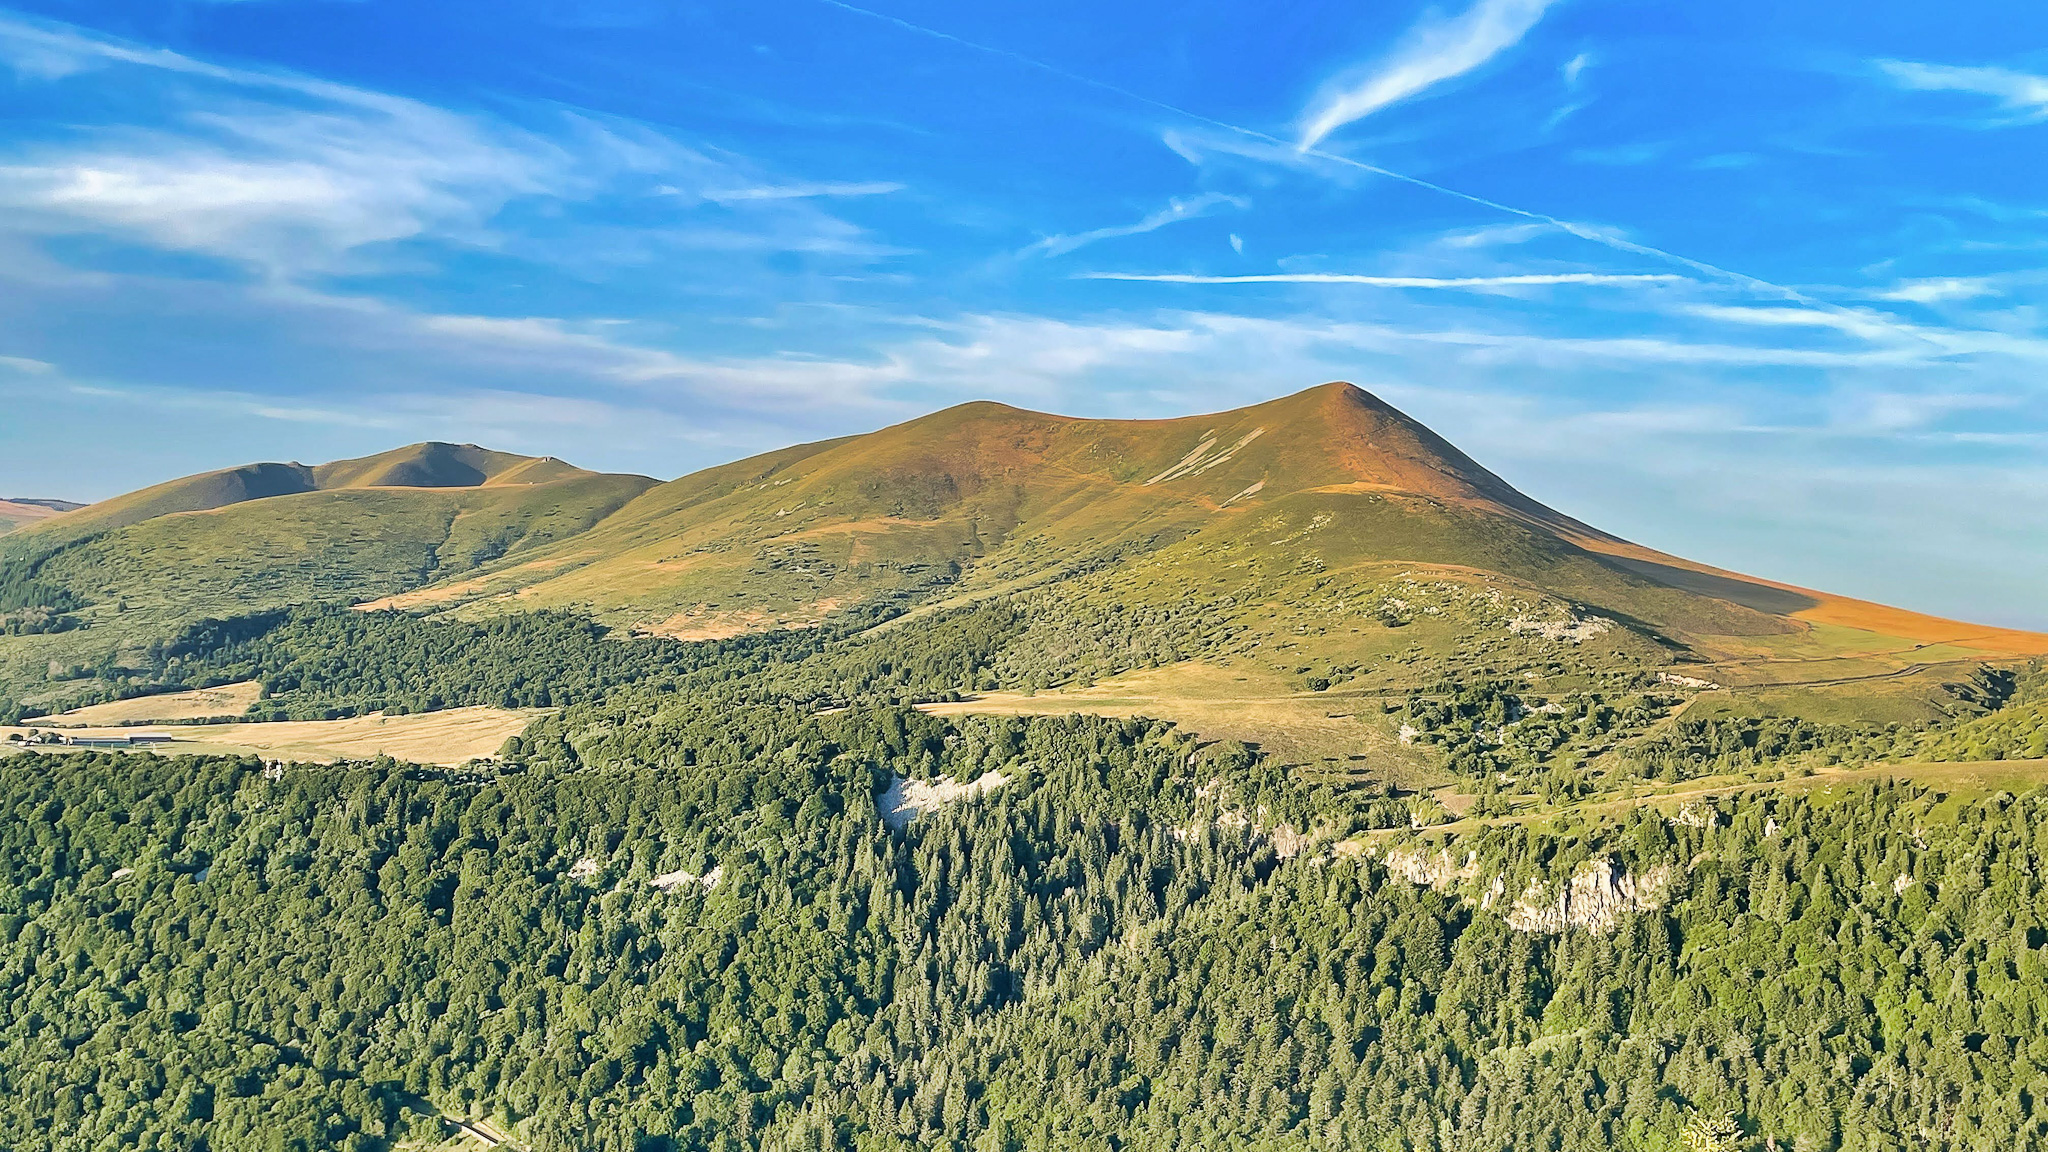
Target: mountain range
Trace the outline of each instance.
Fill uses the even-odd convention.
[[[181,620],[322,600],[474,618],[550,607],[587,614],[619,629],[690,640],[817,624],[877,602],[926,613],[1003,596],[1051,596],[1041,627],[1061,652],[1039,676],[1048,687],[1263,643],[1300,682],[1355,679],[1401,655],[1445,671],[1516,641],[1563,643],[1577,660],[1680,669],[1688,679],[1761,688],[1887,681],[1886,688],[1934,691],[1951,671],[1975,661],[2048,653],[2048,636],[1955,622],[1717,569],[1630,543],[1529,498],[1419,423],[1354,385],[1333,382],[1246,409],[1164,420],[1085,420],[972,402],[871,433],[782,449],[670,480],[589,472],[559,461],[434,442],[322,465],[260,463],[182,478],[24,525],[0,540],[0,562],[15,589],[0,609],[64,611],[83,627],[5,639],[13,688],[94,645],[139,645]],[[1149,641],[1104,624],[1147,618]]]

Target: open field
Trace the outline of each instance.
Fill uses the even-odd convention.
[[[72,710],[56,716],[38,719],[37,724],[42,727],[84,728],[126,724],[236,717],[243,714],[260,698],[261,686],[254,680],[215,687],[111,702]]]
[[[986,714],[1051,715],[1070,713],[1167,719],[1210,739],[1236,739],[1259,747],[1287,762],[1328,771],[1351,771],[1369,760],[1378,773],[1404,788],[1423,787],[1441,780],[1425,752],[1398,743],[1393,723],[1384,716],[1380,698],[1334,693],[1293,692],[1286,677],[1256,666],[1194,661],[1105,678],[1094,686],[1049,690],[1036,693],[990,692],[957,702],[922,705],[921,710],[938,715]]]
[[[480,706],[436,712],[387,717],[379,713],[343,720],[187,725],[148,730],[172,739],[142,749],[164,754],[255,754],[270,758],[323,762],[388,755],[398,760],[451,766],[496,753],[507,738],[522,731],[543,710],[507,710]],[[139,730],[137,728],[67,729],[67,735],[127,736]],[[28,728],[0,728],[0,740]]]

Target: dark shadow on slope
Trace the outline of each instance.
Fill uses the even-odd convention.
[[[1721,599],[1758,611],[1783,616],[1819,606],[1819,601],[1802,593],[1744,580],[1637,559],[1610,555],[1600,555],[1602,561],[1673,588]]]

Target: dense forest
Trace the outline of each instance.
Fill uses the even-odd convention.
[[[635,741],[536,740],[523,768],[489,779],[383,763],[267,772],[253,760],[22,756],[1,767],[0,1140],[18,1148],[376,1148],[437,1131],[427,1109],[496,1118],[536,1148],[1748,1148],[2030,1147],[2047,1138],[2048,796],[2002,796],[1960,805],[1905,785],[1859,787],[1822,800],[1758,794],[1676,822],[1646,810],[1565,836],[1499,831],[1459,843],[1511,892],[1603,857],[1635,876],[1671,869],[1669,902],[1602,932],[1525,933],[1458,892],[1423,887],[1323,841],[1285,857],[1273,825],[1233,818],[1264,804],[1316,822],[1342,814],[1345,796],[1311,796],[1160,725],[1075,718],[947,723],[902,710],[697,712],[671,708],[634,726],[660,733],[660,765]],[[876,800],[901,769],[962,777],[1005,772],[1002,788],[890,831]]]
[[[0,759],[0,1149],[391,1149],[441,1140],[443,1115],[486,1120],[535,1150],[1353,1148],[1384,1150],[2024,1148],[2048,1144],[2048,794],[1948,797],[1902,781],[1724,794],[1674,813],[1621,803],[1536,825],[1417,829],[1414,804],[1366,775],[1311,779],[1254,750],[1141,719],[934,717],[905,706],[1009,675],[1021,609],[991,604],[695,645],[613,634],[561,613],[475,623],[311,607],[198,625],[150,651],[134,682],[163,687],[259,679],[262,715],[320,717],[480,703],[553,706],[493,764],[448,771],[389,762],[282,766],[235,758],[40,753]],[[1557,800],[1584,795],[1582,755],[1615,748],[1642,778],[1675,779],[1807,757],[2035,748],[2048,679],[2038,667],[1988,685],[2004,707],[1931,733],[1737,717],[1659,723],[1671,701],[1626,678],[1550,698],[1501,680],[1446,681],[1388,706],[1477,786],[1481,816],[1503,771],[1540,774]],[[907,780],[933,795],[906,821]]]
[[[1004,601],[918,618],[909,627],[873,630],[903,612],[900,604],[884,603],[844,614],[826,626],[687,643],[651,636],[617,634],[586,618],[565,612],[539,612],[478,621],[423,618],[397,611],[362,612],[334,605],[305,606],[224,619],[204,619],[142,649],[132,666],[109,664],[96,670],[105,686],[99,693],[72,694],[72,706],[255,679],[264,692],[248,719],[338,719],[377,711],[400,714],[463,706],[554,707],[604,700],[623,690],[835,707],[855,701],[901,703],[958,698],[961,685],[989,684],[997,651],[1021,629],[1020,611]],[[0,699],[0,722],[34,717],[39,710]]]

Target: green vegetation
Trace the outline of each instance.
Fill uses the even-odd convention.
[[[1931,741],[1922,753],[1926,759],[1960,761],[2048,758],[2048,666],[2037,660],[2008,682],[2005,708],[1964,722]]]
[[[218,475],[179,482],[73,513],[0,537],[0,695],[33,700],[48,712],[121,694],[120,669],[146,668],[149,647],[166,643],[195,619],[312,603],[351,603],[400,592],[576,535],[648,486],[644,478],[590,474],[558,466],[556,477],[532,460],[522,473],[537,480],[458,487],[320,489],[250,497],[251,481],[223,486]]]
[[[0,759],[0,1148],[369,1151],[434,1145],[444,1115],[485,1121],[543,1152],[1119,1149],[1738,1152],[2048,1147],[2048,798],[2025,765],[1928,789],[1871,763],[2048,754],[2048,671],[1778,614],[1822,606],[1804,594],[1590,550],[1598,535],[1528,500],[1410,420],[1344,385],[1167,425],[1070,421],[973,404],[865,437],[789,449],[659,486],[464,446],[428,445],[330,466],[259,465],[172,482],[0,541],[0,720],[88,702],[255,680],[262,693],[246,719],[330,719],[480,705],[548,711],[465,768],[17,751]],[[1298,759],[1149,717],[966,715],[985,691],[1012,709],[1108,678],[1203,690],[1203,717],[1313,728],[1314,749]],[[401,592],[410,611],[351,608]]]
[[[1607,857],[1634,876],[1672,869],[1666,906],[1628,915],[1610,932],[1521,933],[1492,912],[1320,847],[1282,858],[1273,839],[1219,817],[1264,806],[1317,828],[1343,816],[1346,797],[1305,791],[1154,724],[1078,719],[940,721],[908,712],[696,709],[674,702],[645,713],[575,716],[524,741],[508,775],[462,777],[384,763],[268,774],[255,762],[81,755],[0,761],[0,1139],[21,1146],[377,1148],[438,1130],[424,1109],[494,1118],[536,1148],[1680,1148],[1711,1134],[1725,1148],[2023,1147],[2048,1137],[2048,1004],[2047,795],[1953,803],[1905,786],[1860,788],[1823,802],[1767,795],[1723,803],[1709,818],[1669,824],[1650,810],[1562,837],[1505,829],[1457,842],[1512,892]],[[891,770],[965,777],[1000,769],[1010,784],[891,832],[876,809]]]

